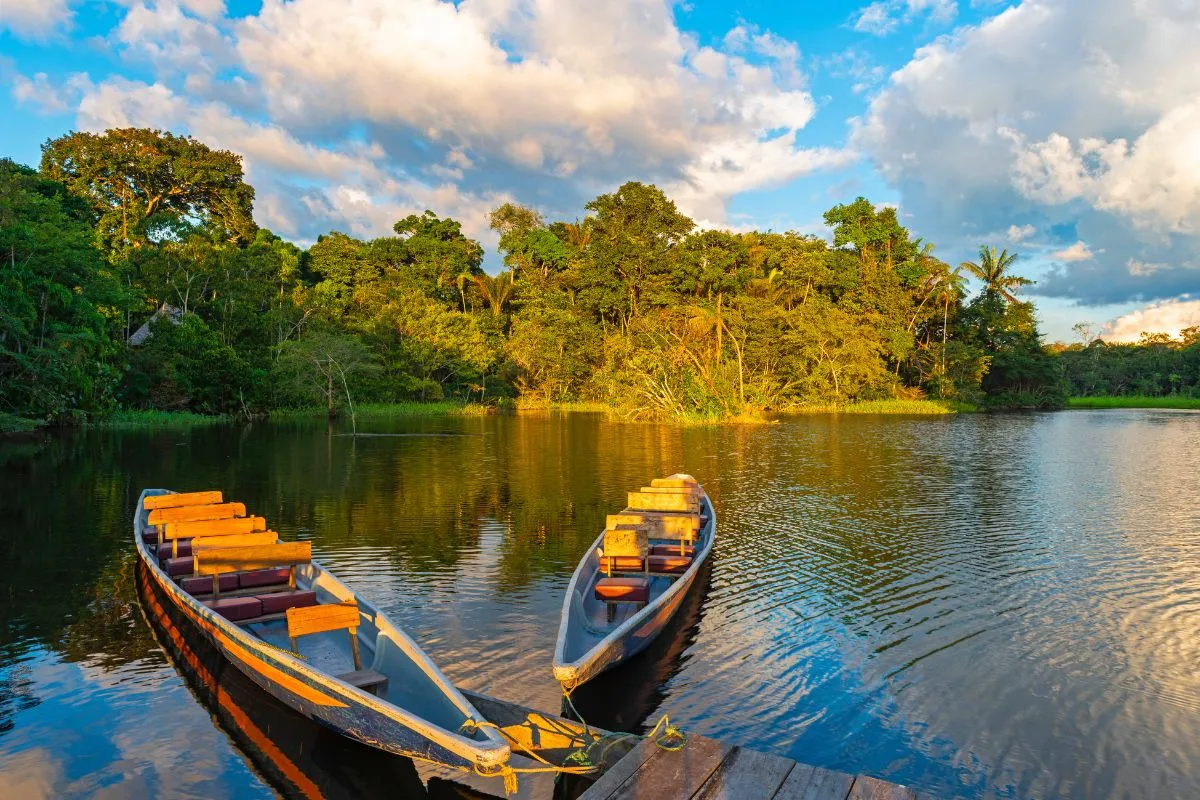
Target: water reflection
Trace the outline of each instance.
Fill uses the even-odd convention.
[[[940,420],[807,417],[763,427],[699,428],[615,424],[585,415],[448,420],[414,419],[375,424],[371,433],[423,435],[347,437],[302,424],[162,432],[95,432],[0,443],[0,554],[6,580],[0,606],[0,796],[195,794],[259,798],[283,790],[241,743],[232,746],[164,658],[138,609],[127,522],[141,487],[222,488],[268,518],[286,539],[310,539],[320,559],[407,628],[463,686],[550,711],[562,701],[549,669],[562,594],[578,559],[628,488],[653,475],[692,471],[713,495],[720,526],[707,597],[654,651],[578,697],[597,724],[640,729],[666,711],[682,727],[844,771],[864,771],[948,796],[1200,797],[1200,503],[1200,415],[1162,412],[1074,412]],[[355,778],[298,757],[301,770],[353,792]],[[299,735],[304,754],[336,750],[311,732]],[[455,788],[431,780],[426,791]]]

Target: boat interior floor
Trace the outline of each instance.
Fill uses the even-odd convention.
[[[259,622],[252,622],[242,626],[265,642],[280,649],[296,652],[311,666],[367,691],[378,694],[387,686],[387,677],[369,668],[355,669],[347,632],[343,630],[331,631],[303,636],[297,639],[295,651],[291,650],[291,643],[288,636],[286,618]],[[373,649],[359,639],[359,645],[364,665],[371,663],[374,655]]]
[[[281,650],[298,653],[306,663],[321,671],[336,675],[353,671],[355,667],[347,630],[336,630],[302,636],[296,639],[297,648],[293,651],[288,635],[287,619],[278,619],[261,622],[252,622],[244,627],[263,641]],[[359,644],[362,662],[369,665],[374,657],[374,649],[359,636]]]

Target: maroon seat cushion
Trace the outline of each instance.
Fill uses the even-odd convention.
[[[681,556],[677,555],[653,555],[649,557],[649,571],[656,573],[678,574],[684,572],[690,566],[692,559],[686,556]]]
[[[600,578],[595,587],[595,595],[598,599],[608,602],[649,602],[649,581],[644,578]]]
[[[191,544],[191,539],[185,540],[178,540],[178,548],[177,557],[189,557],[192,555]],[[160,560],[170,558],[176,556],[172,556],[172,543],[167,542],[157,546],[157,555]]]
[[[169,576],[174,577],[193,574],[193,559],[189,556],[185,557],[169,558],[165,560],[163,567]]]
[[[661,543],[651,545],[650,552],[650,556],[664,556],[668,555],[673,556],[682,556],[692,557],[695,553],[695,545],[684,545],[682,554],[680,544]]]
[[[645,568],[642,559],[634,556],[625,556],[609,557],[605,556],[600,558],[600,566],[603,571],[626,572],[644,572]]]
[[[289,582],[290,568],[282,567],[244,573],[240,574],[240,588],[252,588],[285,584]]]
[[[214,600],[204,601],[204,605],[232,621],[238,621],[260,616],[262,612],[262,603],[257,597],[233,597],[231,598],[221,598]]]
[[[148,527],[144,529],[142,536],[144,542],[148,544],[152,544],[158,541],[158,536],[156,528],[152,527]]]
[[[292,607],[298,608],[317,605],[316,591],[284,591],[268,594],[259,595],[255,598],[261,601],[263,614],[270,614],[281,613]]]
[[[212,594],[212,576],[197,576],[182,579],[179,584],[184,591],[192,595]],[[239,588],[238,578],[237,574],[226,574],[219,577],[219,588],[221,592],[230,592]]]

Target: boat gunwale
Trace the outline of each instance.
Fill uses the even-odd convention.
[[[562,607],[558,636],[556,641],[553,669],[557,680],[559,671],[570,670],[575,681],[574,686],[580,685],[604,670],[589,674],[582,680],[578,680],[578,674],[587,672],[586,667],[600,655],[626,635],[676,594],[690,589],[699,570],[707,559],[715,542],[716,519],[715,512],[707,491],[698,483],[702,493],[701,501],[708,506],[709,519],[703,530],[707,530],[707,537],[698,536],[706,541],[690,565],[665,591],[594,644],[577,659],[571,662],[565,662],[566,641],[571,621],[572,603],[582,572],[589,557],[603,541],[603,530],[581,558],[566,589]],[[595,631],[596,627],[584,621],[586,628]]]
[[[499,734],[488,727],[477,728],[486,736],[486,742],[469,739],[358,688],[308,664],[291,653],[270,644],[209,608],[196,598],[182,590],[159,565],[142,539],[144,500],[152,492],[177,493],[166,489],[144,489],[139,497],[134,519],[134,537],[139,555],[177,606],[196,615],[204,622],[253,652],[257,657],[274,659],[291,670],[344,700],[378,714],[413,731],[452,753],[487,770],[506,764],[512,748]],[[458,690],[416,642],[391,621],[383,611],[370,604],[378,631],[380,619],[391,631],[379,630],[379,635],[386,636],[412,660],[469,721],[479,722],[485,719]],[[359,596],[316,560],[309,562],[318,575],[324,575],[356,600]],[[392,636],[392,632],[408,640],[410,651]]]

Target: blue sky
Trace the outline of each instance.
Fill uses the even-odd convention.
[[[981,243],[1019,250],[1048,338],[1070,340],[1075,321],[1109,322],[1114,338],[1200,323],[1200,77],[1190,67],[1200,8],[1168,0],[1023,0],[882,0],[842,3],[531,0],[310,0],[247,2],[212,0],[3,0],[0,20],[0,154],[34,165],[42,141],[70,130],[133,125],[168,128],[243,154],[260,224],[303,243],[332,228],[367,237],[387,233],[393,220],[426,207],[454,216],[489,245],[486,211],[508,199],[536,206],[552,219],[581,217],[585,201],[632,178],[657,183],[702,225],[824,233],[821,213],[858,195],[899,207],[904,222],[951,264],[972,256]]]

